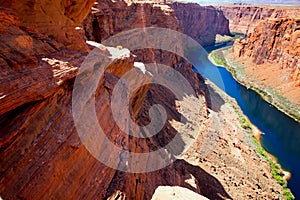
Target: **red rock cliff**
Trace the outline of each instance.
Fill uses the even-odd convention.
[[[151,3],[120,3],[115,3],[110,1],[98,0],[98,4],[94,8],[91,15],[84,21],[87,38],[93,40],[100,42],[114,34],[134,28],[148,27],[152,26],[168,28],[185,33],[197,41],[202,45],[207,45],[214,44],[216,35],[218,34],[223,35],[230,35],[228,27],[229,22],[223,15],[222,11],[217,10],[213,7],[204,7],[191,3],[179,3],[167,4],[160,2],[148,1]]]
[[[218,8],[223,11],[223,12],[226,18],[229,19],[230,23],[229,22],[230,31],[233,32],[242,33],[246,34],[252,32],[254,28],[258,25],[259,22],[268,18],[278,18],[287,17],[291,18],[296,17],[300,17],[299,10],[299,8],[287,7],[271,7],[264,6],[260,7],[254,6],[241,6],[237,7],[235,6],[223,6]]]
[[[3,7],[11,9],[20,21],[20,26],[27,29],[31,32],[38,31],[42,34],[48,36],[51,40],[55,40],[62,43],[63,45],[73,49],[81,49],[86,47],[80,37],[79,33],[75,29],[76,26],[80,25],[83,20],[89,12],[90,8],[93,4],[95,0],[55,0],[50,2],[42,0],[26,0],[28,1],[10,0],[12,1],[1,0],[0,3],[1,7]]]
[[[299,74],[300,64],[300,20],[298,19],[291,19],[273,18],[262,21],[247,38],[241,40],[237,40],[234,44],[234,52],[237,57],[245,56],[250,58],[255,64],[260,65],[266,63],[279,64],[281,69],[287,69],[290,71],[290,75],[293,79],[295,81],[295,85],[299,86],[300,82],[299,83],[300,78]]]
[[[175,30],[179,30],[179,27],[173,11],[168,5],[155,4],[149,3],[133,3],[129,4],[124,1],[115,2],[108,0],[99,0],[94,6],[91,13],[86,19],[84,23],[84,27],[86,31],[86,35],[88,40],[94,40],[100,42],[106,39],[111,36],[121,32],[135,28],[140,28],[154,26],[166,28],[167,27]]]
[[[293,117],[299,120],[300,112],[300,57],[300,38],[299,19],[279,18],[269,18],[259,23],[252,33],[249,33],[247,37],[240,40],[236,40],[233,46],[233,52],[227,55],[231,64],[236,70],[240,81],[261,91],[268,101]]]
[[[202,77],[194,73],[190,64],[169,53],[155,51],[145,52],[137,52],[138,58],[129,52],[112,63],[99,82],[95,94],[95,107],[98,120],[108,139],[121,149],[137,152],[148,152],[165,146],[176,135],[180,117],[184,117],[183,128],[185,132],[197,131],[198,135],[192,148],[184,156],[165,168],[149,173],[125,173],[106,166],[93,157],[82,143],[74,123],[72,105],[74,82],[80,66],[87,55],[83,39],[73,29],[83,18],[91,1],[52,1],[45,6],[45,1],[14,1],[1,3],[8,8],[1,9],[0,16],[1,47],[0,52],[0,166],[0,196],[5,199],[150,199],[159,186],[180,186],[212,199],[278,198],[282,196],[281,187],[272,178],[269,165],[259,157],[256,150],[245,144],[245,137],[251,137],[240,127],[239,118],[218,94],[209,94]],[[130,136],[119,129],[113,118],[110,104],[113,88],[122,75],[134,67],[136,59],[142,61],[145,57],[145,62],[162,61],[181,73],[192,84],[195,95],[186,94],[183,98],[176,99],[168,89],[155,85],[141,87],[131,98],[130,104],[132,117],[138,124],[149,124],[149,106],[160,103],[166,108],[168,120],[160,133],[145,140]],[[96,21],[101,39],[121,30],[110,27],[118,27],[106,12],[109,6],[104,3],[101,7],[100,17],[101,21]],[[112,51],[122,51],[117,48],[110,48],[102,46],[101,51],[106,56],[100,63],[111,57]],[[202,144],[210,143],[213,138],[214,146],[204,158],[201,154],[208,149],[201,149]],[[115,2],[119,10],[116,14],[129,11],[123,2]],[[167,19],[168,13],[146,4],[149,8]],[[143,20],[164,23],[151,15],[144,15]],[[207,104],[215,98],[218,103],[211,107],[211,115],[208,116]],[[120,165],[125,165],[121,157],[108,158]],[[165,27],[176,22],[176,20],[165,21]],[[125,22],[120,26],[126,26],[127,18],[116,18]],[[28,8],[34,8],[31,15],[27,16]],[[83,84],[87,74],[81,73]],[[197,124],[197,129],[193,130],[191,124]],[[73,36],[77,39],[70,43]],[[142,6],[136,6],[138,11]],[[143,14],[142,10],[136,14]],[[132,23],[127,23],[129,28]],[[90,116],[86,116],[88,121]]]
[[[206,6],[204,7],[197,4],[193,4],[173,3],[171,6],[175,13],[176,18],[179,20],[179,25],[183,30],[184,33],[192,37],[202,45],[210,45],[215,43],[216,36],[217,34],[222,35],[231,35],[229,29],[229,21],[225,17],[222,11],[218,10],[212,6]]]

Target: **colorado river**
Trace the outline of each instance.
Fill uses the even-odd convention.
[[[204,60],[202,55],[200,60],[199,58],[197,62],[193,62],[195,71],[213,82],[230,96],[236,99],[243,112],[255,126],[257,126],[263,133],[261,136],[261,144],[265,150],[276,157],[284,170],[290,171],[292,175],[290,180],[288,181],[288,185],[296,199],[300,199],[300,124],[295,121],[264,100],[255,92],[238,83],[226,69],[222,67],[218,67],[211,63],[206,56]],[[230,46],[232,44],[229,43],[217,46],[209,46],[204,49],[209,53],[213,50],[226,46]],[[193,52],[193,58],[197,57],[197,53],[198,52]],[[199,57],[199,51],[198,56]]]

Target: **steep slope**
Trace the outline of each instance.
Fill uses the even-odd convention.
[[[210,45],[215,43],[217,33],[218,34],[223,36],[226,35],[231,35],[228,28],[229,22],[224,16],[222,11],[218,10],[211,6],[202,7],[197,4],[191,4],[173,3],[171,6],[175,13],[176,18],[179,20],[179,26],[183,28],[183,32],[193,38],[197,41],[202,45]]]
[[[82,21],[90,11],[90,7],[94,4],[94,0],[80,0],[64,1],[58,0],[52,1],[50,5],[49,2],[42,0],[30,0],[26,1],[12,0],[11,1],[1,0],[0,3],[1,7],[12,9],[14,13],[18,16],[20,21],[20,25],[24,28],[29,28],[29,32],[33,33],[37,33],[37,31],[42,34],[47,35],[51,40],[55,40],[61,43],[66,46],[75,50],[82,49],[87,49],[86,46],[81,39],[80,34],[75,30],[75,26],[80,25]]]
[[[223,12],[225,17],[230,21],[229,26],[231,32],[234,32],[246,34],[253,32],[254,28],[263,20],[270,18],[285,18],[283,17],[289,18],[300,17],[299,8],[290,6],[291,7],[275,6],[222,6],[217,8],[221,9]]]
[[[92,14],[84,21],[87,38],[99,42],[104,40],[114,34],[134,28],[147,27],[153,26],[158,27],[165,27],[185,33],[194,39],[202,45],[210,45],[215,43],[216,34],[223,35],[230,35],[228,27],[228,21],[224,16],[222,12],[217,10],[212,6],[206,7],[202,7],[197,4],[189,3],[179,3],[165,4],[161,2],[146,1],[150,3],[128,3],[124,2],[120,3],[115,3],[111,1],[98,0],[96,5],[94,6]]]
[[[89,50],[78,32],[74,31],[76,26],[80,24],[89,6],[81,1],[54,1],[50,2],[40,1],[13,1],[13,3],[3,3],[7,8],[1,9],[0,22],[1,39],[0,116],[0,194],[3,199],[149,199],[160,193],[159,186],[179,186],[190,190],[189,195],[193,192],[211,199],[234,199],[257,198],[273,199],[282,197],[282,188],[272,177],[268,163],[259,156],[253,143],[251,133],[241,128],[239,116],[224,95],[214,87],[206,85],[202,77],[194,73],[190,64],[182,58],[169,52],[150,50],[130,52],[120,47],[107,47],[94,43],[93,49],[104,55],[92,68],[96,71],[100,64],[112,59],[116,52],[127,52],[113,60],[98,83],[94,94],[87,99],[95,102],[96,117],[108,140],[125,152],[148,153],[158,149],[163,149],[179,132],[188,133],[196,132],[198,136],[189,150],[173,163],[164,168],[148,173],[128,173],[111,168],[100,162],[89,152],[88,146],[84,145],[74,118],[74,108],[72,103],[77,90],[75,77],[79,78],[79,86],[86,85],[92,72],[80,71],[82,63],[90,58]],[[111,102],[115,86],[123,75],[133,68],[137,68],[137,61],[147,63],[153,62],[162,63],[181,73],[192,86],[194,94],[183,91],[184,95],[178,98],[167,88],[155,84],[142,86],[130,98],[130,109],[131,117],[137,124],[146,125],[150,122],[150,107],[156,104],[161,104],[167,112],[167,120],[162,129],[157,135],[144,139],[134,137],[121,130],[113,116]],[[162,26],[180,30],[175,17],[153,5],[143,4],[163,16],[147,15],[142,19],[158,21],[163,19]],[[110,21],[110,16],[100,15],[103,23],[98,24],[100,40],[123,29],[108,29],[116,32],[105,32],[106,28],[116,26],[115,21]],[[136,166],[132,162],[128,165],[122,155],[117,155],[99,143],[101,149],[98,154],[109,153],[107,159],[120,167]],[[135,78],[143,84],[146,80],[143,75],[148,74],[147,78],[151,79],[151,71],[138,70]],[[31,12],[42,18],[26,16],[22,9],[35,6],[39,7]],[[119,8],[115,16],[128,8],[124,2],[115,2],[114,6]],[[103,2],[97,13],[106,12],[112,2]],[[59,14],[45,12],[49,9],[58,8]],[[83,115],[86,122],[92,121],[92,115]],[[179,135],[178,146],[182,147],[184,138]],[[78,108],[83,112],[89,108],[84,105]],[[123,27],[130,28],[130,24],[123,23]],[[176,40],[172,45],[181,47]],[[95,129],[85,135],[97,133]],[[149,163],[146,156],[146,164],[153,165],[158,163]],[[86,127],[94,126],[87,122]],[[172,155],[180,149],[175,148]],[[143,5],[134,5],[140,9]],[[44,20],[41,24],[35,20]],[[142,41],[143,37],[136,40]]]
[[[262,21],[247,38],[235,41],[233,48],[233,52],[230,58],[239,62],[239,68],[243,68],[245,73],[242,73],[246,83],[254,86],[266,93],[268,100],[272,102],[279,107],[293,116],[299,119],[300,99],[300,78],[299,74],[300,66],[300,44],[299,19],[273,18]]]

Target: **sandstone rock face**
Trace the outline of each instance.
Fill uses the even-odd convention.
[[[289,18],[300,17],[299,10],[299,8],[287,7],[270,7],[264,6],[260,7],[252,6],[241,6],[237,7],[233,6],[232,7],[228,6],[227,7],[223,6],[218,8],[223,11],[223,12],[226,18],[229,19],[230,23],[229,22],[230,31],[233,32],[241,33],[246,34],[253,32],[254,28],[258,25],[259,22],[268,18]]]
[[[103,0],[99,0],[92,9],[92,13],[85,19],[84,23],[84,27],[86,31],[86,35],[88,40],[94,40],[100,42],[106,39],[111,36],[121,32],[136,28],[141,28],[153,26],[156,26],[164,28],[168,28],[179,31],[180,29],[177,21],[174,15],[174,11],[170,7],[169,5],[162,5],[158,4],[154,5],[149,3],[136,3],[128,4],[124,1],[114,2],[109,0],[105,1]]]
[[[160,186],[155,190],[154,196],[153,194],[152,200],[161,200],[159,199],[172,200],[179,199],[186,200],[193,199],[206,200],[208,199],[204,197],[185,188],[178,187]]]
[[[277,199],[282,197],[282,188],[272,177],[268,163],[260,158],[256,149],[247,144],[252,136],[240,127],[239,117],[217,89],[209,89],[201,76],[194,73],[191,65],[181,58],[168,52],[161,52],[156,50],[129,52],[125,55],[114,60],[99,81],[94,95],[96,116],[107,138],[123,150],[142,153],[162,148],[172,140],[180,128],[185,132],[197,132],[198,136],[192,146],[183,156],[167,167],[150,173],[127,173],[108,167],[94,158],[83,144],[75,124],[72,105],[74,84],[76,75],[82,78],[83,84],[88,73],[79,72],[80,67],[87,54],[83,39],[71,31],[75,25],[79,25],[91,1],[52,1],[45,6],[45,1],[2,1],[0,5],[7,6],[0,13],[1,49],[0,54],[0,196],[4,199],[151,199],[158,186],[177,186],[186,188],[198,194],[210,199],[247,199],[251,198],[262,199]],[[152,105],[161,104],[165,107],[168,119],[163,128],[157,135],[144,139],[130,136],[118,127],[113,117],[111,106],[112,93],[116,84],[125,73],[137,66],[136,61],[147,63],[154,62],[163,63],[181,73],[192,86],[194,94],[187,93],[181,98],[175,98],[172,92],[159,85],[146,85],[138,89],[130,99],[130,111],[133,119],[137,124],[146,125],[150,122],[149,109]],[[96,13],[100,13],[102,25],[97,19],[94,23],[98,24],[100,39],[119,32],[124,27],[130,27],[131,23],[125,25],[126,18],[117,18],[125,23],[117,26],[106,10],[112,2],[104,2]],[[165,28],[169,26],[179,30],[176,19],[166,20],[173,15],[168,6],[163,9],[145,4],[144,12],[141,5],[136,5],[136,10],[141,9],[137,14],[142,15],[141,25],[149,20],[160,21],[150,14],[143,15],[151,10],[164,17],[160,23],[166,22]],[[112,57],[112,51],[119,51],[118,48],[99,46],[102,54],[108,56],[98,62],[100,63]],[[125,2],[115,2],[112,7],[120,9],[113,14],[128,12]],[[113,161],[122,166],[127,164],[120,155]],[[76,42],[72,45],[67,41],[76,36]],[[142,81],[139,75],[144,72],[141,69],[135,78]],[[34,12],[27,15],[28,9],[33,7]],[[121,25],[120,29],[110,28]],[[98,34],[91,34],[96,39]],[[185,120],[180,123],[182,115]],[[105,153],[105,148],[99,153]],[[90,116],[85,117],[89,122]],[[150,73],[146,72],[151,79]],[[50,13],[54,8],[55,12]]]
[[[86,49],[86,46],[80,38],[81,38],[80,34],[75,30],[75,26],[81,25],[81,23],[86,16],[89,12],[94,0],[87,0],[89,1],[81,0],[57,0],[49,2],[44,0],[30,0],[26,1],[12,0],[13,1],[0,0],[1,7],[8,8],[12,10],[20,20],[20,26],[29,29],[36,32],[37,29],[41,33],[47,35],[52,41],[53,39],[74,50],[81,49]]]
[[[233,50],[236,56],[239,57],[245,56],[250,58],[255,64],[260,65],[268,63],[272,63],[274,65],[278,65],[282,69],[287,69],[290,73],[290,77],[292,78],[296,85],[299,80],[300,54],[300,19],[295,19],[271,18],[261,22],[247,38],[241,40],[237,40],[234,44]]]
[[[239,74],[238,80],[261,91],[268,101],[289,115],[299,120],[300,108],[299,65],[300,56],[299,41],[299,19],[279,18],[270,18],[263,21],[244,39],[236,40],[233,46],[233,51],[226,56],[227,60],[233,68],[237,69]]]
[[[19,18],[15,14],[15,13],[8,9],[1,8],[0,12],[1,24],[0,22],[1,39],[1,58],[2,62],[6,62],[6,70],[1,71],[2,75],[10,70],[16,70],[24,68],[29,68],[37,64],[37,59],[34,57],[40,54],[54,52],[57,45],[54,40],[53,42],[48,38],[44,37],[36,30],[28,30],[24,27],[21,27]]]
[[[197,4],[193,4],[173,3],[171,6],[175,13],[176,18],[179,20],[179,24],[185,34],[189,35],[197,41],[202,45],[210,45],[215,43],[216,35],[218,34],[223,36],[226,35],[231,35],[228,28],[229,22],[224,16],[222,11],[218,10],[212,6],[202,7]]]
[[[0,46],[1,64],[1,97],[0,115],[18,107],[26,103],[43,99],[53,92],[66,80],[75,76],[77,69],[83,60],[81,57],[83,53],[69,50],[58,51],[62,44],[50,39],[49,37],[40,33],[35,29],[28,29],[20,26],[19,18],[11,11],[3,8],[0,12],[1,23],[0,21],[1,42]],[[60,59],[64,56],[64,60]],[[49,57],[43,55],[45,55],[51,56]]]
[[[180,3],[166,4],[162,2],[149,1],[149,3],[138,3],[134,2],[126,3],[116,3],[109,1],[98,0],[93,9],[92,14],[84,21],[87,38],[94,41],[100,42],[117,33],[135,28],[149,27],[153,26],[167,28],[182,32],[188,35],[197,41],[202,45],[209,45],[214,44],[216,35],[230,35],[230,32],[228,28],[228,21],[223,15],[222,11],[217,10],[213,7],[202,7],[197,4],[187,3]]]

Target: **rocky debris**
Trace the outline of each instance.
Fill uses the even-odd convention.
[[[159,186],[155,191],[154,195],[152,196],[152,200],[163,200],[161,199],[168,200],[174,200],[178,199],[183,200],[197,199],[202,200],[206,200],[208,199],[186,188],[179,187],[177,186],[173,187],[167,186]]]
[[[200,165],[204,170],[218,179],[222,184],[232,199],[273,199],[280,198],[281,186],[277,185],[275,180],[270,180],[271,174],[269,164],[257,154],[256,148],[253,142],[253,137],[252,133],[240,127],[240,117],[236,109],[238,107],[235,101],[209,81],[206,81],[209,93],[210,104],[209,109],[209,118],[207,126],[207,132],[202,133],[198,136],[200,140],[196,140],[184,159],[195,166]],[[221,198],[228,199],[220,194],[217,198]]]
[[[234,32],[246,34],[253,32],[254,28],[263,20],[270,18],[295,18],[300,17],[299,10],[299,8],[289,7],[259,6],[261,7],[255,6],[221,6],[216,8],[223,10],[224,15],[229,21],[229,27],[231,32]]]

